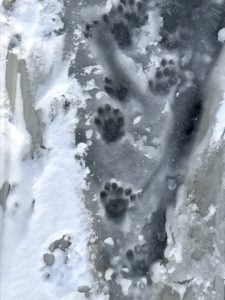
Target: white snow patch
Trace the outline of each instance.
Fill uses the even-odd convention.
[[[225,130],[225,117],[224,119],[225,113],[225,95],[224,93],[224,98],[222,102],[221,101],[220,106],[217,112],[216,117],[215,125],[214,126],[212,136],[212,142],[217,142],[221,140],[221,138],[224,138]]]
[[[132,283],[132,281],[127,279],[125,279],[123,278],[120,282],[122,289],[123,294],[126,295],[128,294],[128,291]]]
[[[106,281],[110,281],[112,276],[114,272],[114,270],[110,268],[106,270],[105,275],[105,279]]]
[[[92,279],[89,262],[87,244],[91,234],[90,221],[88,213],[83,202],[83,190],[86,186],[85,177],[86,172],[74,158],[76,151],[75,147],[74,134],[75,125],[77,121],[75,117],[78,107],[85,104],[85,99],[79,86],[76,81],[67,78],[69,61],[62,61],[62,51],[64,44],[64,37],[55,35],[55,31],[62,27],[60,16],[63,10],[63,1],[49,0],[43,1],[31,0],[15,1],[14,10],[5,12],[0,8],[0,23],[1,28],[0,37],[0,65],[1,69],[0,84],[0,178],[0,187],[6,179],[12,186],[7,201],[7,208],[5,212],[1,211],[0,215],[3,226],[1,240],[1,267],[0,271],[1,285],[1,299],[14,300],[31,300],[82,299],[83,295],[75,293],[79,285],[92,285]],[[14,116],[11,112],[8,97],[5,87],[5,79],[6,59],[8,44],[14,34],[21,35],[21,40],[15,50],[19,57],[25,59],[36,98],[36,108],[41,110],[42,122],[44,129],[43,141],[46,149],[39,149],[34,158],[30,158],[31,139],[25,125],[23,114],[23,101],[19,85],[17,89],[17,94]],[[49,253],[48,245],[65,234],[69,235],[71,239],[71,244],[65,252],[59,249],[54,250],[55,261],[51,267],[45,265],[43,259],[43,253]],[[63,101],[67,98],[71,104],[68,111],[63,110]],[[77,152],[83,152],[85,147],[81,145]]]
[[[209,220],[216,214],[217,208],[215,205],[211,204],[208,208],[208,215],[204,218],[207,220]]]
[[[139,123],[141,121],[142,117],[140,116],[138,116],[134,119],[133,124],[135,125]]]
[[[218,41],[222,43],[224,43],[225,41],[225,28],[223,28],[219,30],[218,35]]]
[[[108,237],[108,238],[104,240],[104,243],[109,245],[114,246],[114,242],[112,238],[110,237]]]

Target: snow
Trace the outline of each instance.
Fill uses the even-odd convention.
[[[225,95],[224,93],[224,98],[221,102],[218,110],[216,116],[216,120],[213,130],[212,142],[213,140],[216,144],[217,143],[222,139],[224,139],[225,129],[225,123],[224,119],[225,111]]]
[[[225,28],[222,28],[218,33],[218,41],[222,43],[225,41]]]
[[[123,278],[121,281],[121,285],[123,294],[126,295],[128,294],[129,287],[131,286],[132,282],[131,280],[125,279]]]
[[[138,116],[134,119],[133,124],[135,125],[139,123],[141,121],[142,117],[140,116]]]
[[[114,242],[112,238],[110,237],[109,237],[103,241],[105,242],[103,243],[110,245],[110,246],[114,246]]]
[[[114,272],[113,269],[110,268],[106,270],[105,275],[105,280],[107,281],[111,280],[111,278]]]
[[[85,177],[86,173],[75,158],[76,151],[74,137],[77,110],[80,105],[85,105],[85,98],[76,80],[67,78],[69,61],[62,61],[64,41],[64,37],[55,35],[53,31],[63,27],[59,14],[63,12],[62,1],[50,1],[25,0],[16,2],[14,10],[10,12],[0,9],[1,35],[0,54],[1,73],[0,80],[1,93],[0,114],[1,119],[0,188],[7,179],[11,186],[10,193],[7,199],[7,210],[1,213],[2,232],[1,239],[1,266],[0,273],[1,283],[0,298],[7,300],[34,300],[83,299],[84,295],[77,291],[79,286],[84,285],[93,286],[93,281],[87,246],[91,233],[91,221],[83,200],[83,191],[86,187]],[[5,75],[7,48],[11,38],[14,34],[19,34],[22,40],[13,50],[19,57],[25,59],[34,88],[35,106],[40,112],[43,129],[43,140],[44,148],[35,152],[32,160],[30,156],[31,138],[27,130],[23,114],[23,101],[19,84],[17,84],[17,90],[14,115],[11,110],[7,93],[5,89]],[[48,248],[51,243],[66,235],[70,237],[71,245],[66,250],[58,249],[53,250],[54,262],[52,266],[45,265],[43,255],[50,252]],[[65,99],[71,103],[67,111],[63,107]]]

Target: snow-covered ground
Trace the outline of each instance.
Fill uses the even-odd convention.
[[[44,1],[28,0],[26,1],[16,1],[13,11],[5,10],[1,5],[0,12],[1,29],[0,34],[0,67],[1,71],[0,78],[1,103],[0,108],[0,139],[1,143],[0,156],[0,187],[6,182],[11,185],[7,199],[6,209],[1,209],[1,233],[0,298],[7,300],[34,300],[79,299],[83,294],[77,294],[78,287],[84,285],[92,286],[92,277],[87,246],[91,233],[91,224],[90,217],[84,205],[82,193],[86,186],[85,177],[85,171],[75,157],[75,147],[74,132],[78,106],[85,104],[85,99],[80,88],[75,79],[69,79],[67,74],[69,61],[63,61],[64,36],[54,33],[63,25],[58,14],[63,13],[63,1]],[[14,109],[5,84],[6,72],[7,49],[10,43],[16,43],[13,47],[13,53],[21,60],[25,60],[32,88],[32,99],[23,99],[20,82],[21,78],[24,74],[16,73],[16,93]],[[31,136],[24,117],[24,109],[27,101],[33,101],[32,105],[39,111],[40,119],[40,132],[42,132],[42,143],[41,148],[33,149]],[[55,241],[64,238],[70,242],[64,250],[62,245],[49,250],[49,246]],[[43,261],[46,253],[54,256],[54,265],[48,265]]]

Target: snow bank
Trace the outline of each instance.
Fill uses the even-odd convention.
[[[68,71],[69,61],[63,61],[64,36],[56,33],[63,25],[60,17],[63,13],[63,6],[62,1],[51,0],[47,1],[27,0],[15,2],[13,11],[5,11],[0,8],[1,36],[0,53],[1,72],[0,77],[1,93],[0,114],[1,118],[0,137],[1,144],[0,163],[0,188],[7,179],[10,185],[10,190],[6,205],[6,210],[1,213],[1,264],[0,273],[1,283],[0,298],[7,300],[51,300],[73,298],[78,299],[84,297],[81,293],[77,296],[77,290],[80,285],[92,285],[92,279],[87,247],[91,232],[90,218],[83,202],[83,190],[86,186],[85,177],[85,171],[75,159],[75,149],[74,132],[78,107],[86,102],[81,90],[75,79],[68,79]],[[17,84],[14,113],[12,112],[8,95],[5,86],[6,59],[8,46],[17,57],[25,60],[29,75],[35,101],[33,105],[39,112],[41,119],[43,145],[30,157],[30,150],[33,144],[25,123],[23,107],[24,101],[19,83]],[[43,261],[46,253],[54,255],[54,264],[48,265]]]

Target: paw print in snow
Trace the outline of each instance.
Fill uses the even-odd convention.
[[[132,46],[132,38],[133,30],[139,28],[144,25],[145,25],[148,19],[148,15],[146,14],[147,8],[145,1],[143,0],[136,2],[136,4],[134,0],[127,1],[125,0],[121,0],[117,6],[113,5],[111,9],[108,13],[103,14],[99,21],[95,21],[90,24],[86,24],[84,34],[86,38],[92,38],[92,33],[96,25],[98,26],[98,30],[106,30],[110,31],[114,38],[120,48],[124,48]],[[100,24],[100,26],[97,25]]]
[[[130,46],[132,42],[131,39],[131,34],[128,26],[122,21],[114,24],[113,25],[111,31],[111,32],[115,38],[117,42],[120,47],[129,46]]]
[[[156,69],[153,80],[149,80],[149,86],[151,90],[154,94],[164,95],[169,93],[172,87],[176,85],[179,79],[178,74],[176,68],[172,59],[168,61],[164,58],[163,58],[161,62],[161,66]]]
[[[137,198],[137,194],[133,193],[132,188],[124,188],[115,181],[111,182],[107,181],[104,186],[104,187],[100,193],[100,197],[102,201],[103,205],[108,216],[114,218],[122,217],[126,213],[129,206],[129,201],[133,201]]]
[[[125,102],[123,101],[127,100],[128,90],[128,85],[130,84],[123,82],[125,83],[120,83],[117,85],[115,85],[111,79],[107,77],[105,77],[105,84],[104,88],[106,93],[110,96],[117,99],[121,102]]]
[[[97,115],[94,120],[94,122],[98,129],[104,141],[108,143],[118,141],[124,134],[124,118],[122,112],[117,108],[113,108],[108,104],[104,105],[106,106],[100,106],[98,109]]]
[[[148,274],[149,270],[148,258],[149,248],[147,244],[142,244],[144,245],[135,245],[134,249],[129,249],[126,253],[126,257],[129,263],[131,271],[135,276],[144,276]]]

